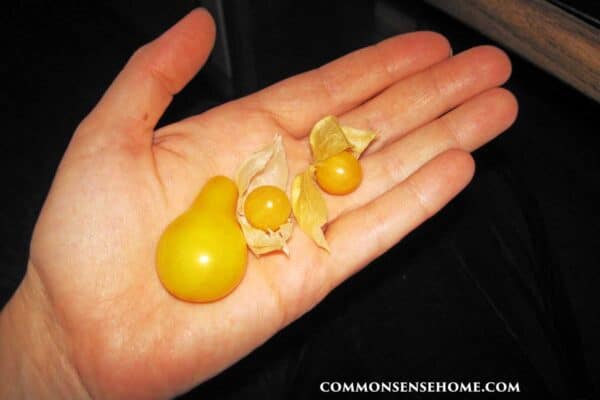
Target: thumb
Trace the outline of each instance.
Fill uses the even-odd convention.
[[[173,98],[195,75],[205,63],[212,49],[215,38],[215,24],[211,16],[205,9],[195,9],[159,37],[138,49],[129,60],[97,105],[79,127],[77,134],[81,136],[92,136],[91,140],[104,144],[108,142],[150,144],[154,128]]]

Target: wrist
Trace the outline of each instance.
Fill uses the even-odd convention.
[[[70,359],[64,333],[54,316],[51,305],[35,267],[29,264],[26,276],[11,299],[0,313],[0,380],[11,384],[0,385],[0,398],[18,399],[23,398],[71,398],[84,399],[89,397]]]

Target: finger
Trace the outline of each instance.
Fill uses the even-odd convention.
[[[205,9],[195,9],[159,37],[136,51],[83,124],[93,125],[95,129],[87,129],[96,136],[101,131],[105,136],[97,139],[111,141],[138,139],[145,143],[150,143],[153,129],[172,99],[192,78],[204,64],[213,46],[215,34],[214,20]],[[97,129],[97,126],[115,128],[117,129]]]
[[[331,273],[330,279],[331,287],[336,286],[394,245],[410,232],[436,213],[464,188],[472,178],[474,170],[474,161],[468,153],[457,150],[451,150],[437,157],[428,163],[396,187],[365,206],[340,217],[329,226],[327,236],[332,252],[325,257]]]
[[[465,151],[473,151],[482,146],[510,127],[516,118],[518,107],[515,97],[508,90],[496,88],[487,91],[466,102],[461,106],[378,151],[361,159],[364,177],[361,184],[355,192],[346,196],[328,196],[327,201],[330,208],[330,218],[334,219],[339,215],[369,202],[397,185],[433,158],[450,149],[461,149]]]
[[[378,139],[369,150],[371,153],[408,132],[423,125],[481,92],[504,83],[511,73],[510,61],[504,52],[492,46],[483,46],[471,49],[397,83],[372,100],[342,116],[340,120],[342,124],[358,128],[371,129],[378,133]]]
[[[338,115],[363,102],[395,82],[442,60],[450,56],[451,50],[448,41],[441,35],[431,32],[417,32],[398,36],[381,42],[373,46],[361,49],[314,70],[296,76],[274,85],[251,96],[247,100],[270,112],[283,127],[296,136],[306,135],[316,120],[328,114]]]

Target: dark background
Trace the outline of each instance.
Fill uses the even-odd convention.
[[[370,266],[330,294],[323,303],[233,367],[181,398],[313,398],[322,380],[397,381],[517,381],[528,399],[533,393],[550,398],[593,398],[600,377],[599,320],[600,217],[596,209],[600,201],[598,104],[510,52],[514,73],[507,86],[520,102],[520,116],[511,130],[475,154],[477,170],[473,183],[451,205]],[[0,92],[3,120],[0,154],[4,204],[1,210],[0,304],[7,302],[24,274],[31,232],[57,166],[76,125],[87,114],[135,49],[164,30],[200,2],[194,1],[112,1],[98,2],[16,1],[3,5],[3,88]],[[435,30],[447,36],[456,52],[492,41],[419,1],[221,1],[220,40],[211,63],[176,99],[161,123],[166,123],[203,110],[328,61],[393,34],[422,29]],[[406,394],[407,398],[421,398],[423,394]]]

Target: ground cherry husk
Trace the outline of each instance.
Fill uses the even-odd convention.
[[[247,220],[254,227],[266,231],[268,230],[275,231],[283,224],[288,221],[289,216],[291,212],[291,205],[287,195],[283,190],[275,186],[266,185],[260,186],[253,190],[246,198],[244,205],[244,213]]]
[[[315,175],[318,185],[327,193],[335,195],[344,195],[353,192],[360,184],[362,180],[362,169],[358,160],[348,151],[343,151],[333,156],[320,162],[315,165],[316,170]]]

